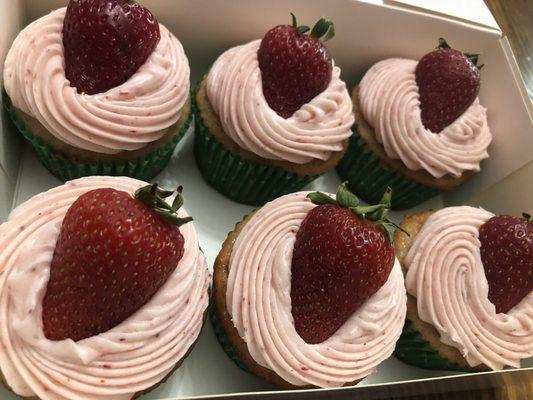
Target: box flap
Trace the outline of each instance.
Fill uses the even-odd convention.
[[[477,25],[501,31],[501,29],[483,0],[456,1],[442,0],[434,0],[430,1],[418,0],[384,0],[384,3],[394,5],[400,7],[423,12],[438,16],[444,16],[448,18],[463,22],[468,22]]]

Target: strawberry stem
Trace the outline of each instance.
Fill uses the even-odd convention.
[[[437,49],[451,49],[451,48],[444,38],[439,38],[438,40],[438,44]]]
[[[176,191],[176,196],[171,206],[164,199],[173,195],[174,191],[168,191],[159,188],[157,183],[149,185],[145,186],[137,190],[134,194],[134,198],[142,202],[166,219],[169,222],[175,225],[181,226],[193,220],[193,218],[191,217],[182,218],[177,215],[177,211],[181,208],[184,202],[182,194],[183,187],[179,186]]]
[[[335,199],[324,193],[320,192],[315,192],[309,193],[307,197],[315,204],[319,205],[332,204],[343,208],[347,208],[355,215],[359,218],[375,222],[378,226],[382,228],[387,236],[388,239],[392,244],[394,231],[398,229],[409,235],[409,233],[387,217],[391,207],[392,191],[390,187],[386,190],[378,204],[366,206],[360,206],[360,201],[358,197],[347,188],[346,183],[342,183],[339,187],[336,194]]]
[[[310,36],[315,37],[315,38],[324,42],[333,38],[335,34],[334,23],[330,20],[322,17],[316,23],[311,31]],[[297,29],[299,35],[303,35],[311,29],[309,27],[304,25],[300,26],[297,25],[297,21],[295,16],[292,12],[290,13],[292,20],[292,26]]]
[[[482,64],[478,66],[477,64],[479,59],[480,53],[467,52],[463,52],[464,56],[469,60],[470,60],[475,67],[479,70],[483,69],[484,64]],[[444,38],[439,38],[438,40],[438,44],[437,49],[441,50],[446,49],[451,49],[452,47],[448,44]]]
[[[316,38],[324,42],[325,42],[333,38],[335,34],[335,30],[334,25],[332,21],[323,17],[318,20],[311,32],[311,36]]]
[[[181,208],[184,202],[184,200],[182,194],[183,190],[183,186],[179,185],[177,189],[177,195],[176,195],[172,204],[172,209],[177,211],[180,207]]]
[[[297,21],[295,16],[292,12],[290,13],[292,20],[292,26],[297,29],[299,35],[302,35],[311,29],[309,27],[304,25],[300,26],[297,25]]]
[[[338,204],[336,200],[324,193],[320,192],[313,192],[308,194],[307,198],[309,198],[310,199],[312,203],[319,205],[329,204],[336,205]]]
[[[533,222],[533,218],[530,214],[526,213],[522,213],[523,218],[529,223]]]

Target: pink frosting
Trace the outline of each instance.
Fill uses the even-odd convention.
[[[477,98],[471,106],[457,119],[438,134],[433,133],[422,125],[418,88],[415,78],[416,60],[392,58],[377,63],[370,68],[361,81],[359,98],[362,113],[366,121],[373,127],[377,141],[383,145],[388,157],[401,160],[410,170],[425,170],[437,179],[449,174],[459,178],[465,170],[480,171],[480,161],[488,157],[487,149],[492,139],[487,120],[486,111]]]
[[[28,25],[16,38],[6,58],[4,69],[4,86],[15,107],[35,118],[55,137],[77,148],[105,154],[113,154],[123,151],[137,150],[162,137],[163,131],[178,120],[189,93],[189,67],[187,58],[180,43],[164,26],[160,24],[161,39],[153,52],[139,70],[124,83],[103,93],[93,95],[79,94],[65,77],[62,32],[65,8],[60,8]]]
[[[484,364],[494,370],[499,370],[507,366],[520,367],[520,360],[533,356],[533,291],[507,313],[496,313],[494,305],[488,300],[488,286],[480,256],[479,227],[493,216],[490,212],[476,208],[463,206],[446,208],[431,215],[417,235],[405,260],[409,268],[406,278],[407,292],[416,297],[419,317],[434,326],[440,334],[442,342],[458,349],[471,367]]]
[[[291,312],[290,286],[292,253],[297,230],[307,213],[316,206],[306,198],[307,192],[299,192],[281,197],[265,205],[250,218],[236,239],[230,259],[230,268],[226,298],[227,306],[233,322],[254,360],[263,367],[273,370],[286,381],[296,386],[313,385],[321,387],[334,387],[363,378],[376,370],[378,364],[391,355],[403,327],[406,311],[406,295],[401,268],[397,259],[386,283],[352,315],[336,333],[321,344],[307,344],[296,332]]]
[[[228,50],[216,60],[207,78],[207,95],[212,106],[219,117],[226,133],[242,148],[266,159],[283,160],[298,164],[306,163],[314,159],[327,160],[335,152],[342,151],[342,142],[351,135],[351,127],[354,122],[351,99],[344,83],[340,78],[340,69],[334,66],[331,81],[325,90],[298,110],[289,119],[284,119],[269,107],[262,90],[261,72],[258,65],[257,52],[262,40],[256,40],[244,45],[238,46]]]
[[[185,240],[185,252],[175,271],[149,302],[130,317],[108,332],[76,342],[71,340],[51,341],[44,336],[42,325],[42,303],[49,277],[51,260],[64,216],[72,203],[83,193],[100,187],[110,187],[128,192],[132,192],[146,183],[128,178],[90,177],[72,181],[32,198],[14,210],[4,224],[0,225],[0,368],[9,386],[20,396],[37,396],[43,400],[98,400],[102,399],[123,400],[130,399],[134,393],[149,388],[162,380],[186,353],[199,335],[208,301],[209,275],[204,257],[200,250],[194,226],[190,222],[180,228]],[[184,217],[187,212],[180,210],[180,215]]]

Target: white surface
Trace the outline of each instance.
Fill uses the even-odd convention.
[[[438,36],[444,36],[457,48],[480,51],[485,65],[482,74],[481,102],[489,108],[489,121],[495,137],[495,144],[490,148],[491,158],[482,165],[483,172],[448,198],[452,203],[467,201],[498,182],[533,159],[533,125],[520,92],[522,83],[513,77],[513,68],[505,56],[498,32],[439,17],[426,16],[389,7],[383,7],[346,0],[320,0],[275,0],[267,2],[198,0],[194,1],[144,0],[158,18],[180,38],[190,59],[194,79],[202,77],[218,54],[228,47],[260,37],[273,25],[289,22],[288,11],[294,11],[302,23],[311,24],[323,13],[335,21],[337,36],[328,44],[350,88],[372,63],[389,56],[419,57],[434,47]],[[171,163],[156,180],[164,186],[175,187],[178,183],[185,185],[185,207],[194,216],[200,242],[211,266],[227,233],[252,208],[231,202],[209,187],[199,175],[192,153],[192,134],[180,146]],[[154,400],[167,397],[272,390],[270,386],[256,378],[239,370],[218,345],[208,321],[193,354],[167,383],[145,398]],[[35,194],[59,184],[39,163],[30,148],[25,147],[14,203],[20,203]],[[449,375],[445,372],[427,371],[407,366],[393,358],[383,363],[378,373],[365,380],[362,384],[381,383]],[[518,208],[520,195],[530,190],[525,184],[532,181],[528,174],[513,184],[505,201],[495,202],[493,210]],[[27,1],[29,21],[65,1]],[[314,182],[311,187],[333,192],[340,181],[334,171]],[[441,199],[437,198],[416,209],[441,206]],[[0,398],[10,400],[15,398],[0,389]],[[0,25],[4,28],[8,14],[1,12]],[[10,179],[16,181],[18,171],[10,171]],[[486,199],[480,198],[475,203],[483,204]],[[404,213],[395,213],[397,219]]]

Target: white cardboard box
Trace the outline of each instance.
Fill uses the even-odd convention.
[[[419,58],[435,46],[438,37],[444,36],[453,46],[461,49],[480,52],[483,68],[480,99],[489,110],[488,117],[494,140],[489,150],[491,158],[482,163],[482,171],[466,184],[448,195],[431,200],[417,209],[464,203],[483,206],[495,212],[518,214],[523,211],[533,211],[533,109],[508,43],[497,28],[453,19],[411,8],[403,9],[399,1],[390,5],[379,5],[349,0],[284,0],[258,1],[236,0],[145,0],[144,4],[182,41],[191,65],[193,82],[201,77],[220,53],[231,46],[258,38],[275,25],[289,22],[289,12],[293,11],[302,23],[311,24],[324,14],[335,22],[337,35],[328,45],[350,89],[374,62],[392,56]],[[274,388],[237,368],[217,343],[208,321],[196,348],[180,369],[162,386],[143,398],[149,400],[178,397],[241,394],[246,397],[278,397],[275,393],[261,394]],[[194,216],[201,243],[211,266],[227,233],[252,208],[231,202],[206,185],[197,170],[192,152],[192,131],[179,147],[171,163],[155,180],[166,186],[175,187],[178,182],[186,187],[186,208]],[[519,372],[493,373],[462,375],[445,372],[428,371],[408,366],[392,357],[381,365],[379,371],[354,388],[338,389],[334,398],[357,396],[367,399],[415,390],[420,394],[427,393],[427,379],[431,380],[430,391],[491,386],[489,376],[496,374],[510,376]],[[0,220],[4,221],[10,208],[37,193],[60,184],[36,159],[31,149],[17,140],[18,136],[3,112],[0,136]],[[67,3],[59,0],[0,0],[0,61],[4,56],[20,27],[49,11]],[[340,181],[334,171],[312,183],[311,187],[333,192]],[[317,398],[333,395],[329,390],[291,392],[290,398]],[[14,396],[0,388],[0,399],[13,400]],[[523,367],[533,371],[533,360],[527,360]],[[395,218],[401,218],[402,213],[396,213]]]

